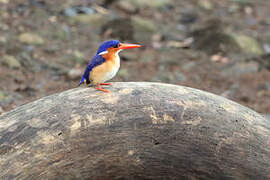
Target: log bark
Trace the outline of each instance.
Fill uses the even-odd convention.
[[[0,179],[8,180],[23,179],[151,179],[270,179],[270,123],[264,117],[253,111],[234,102],[210,93],[186,87],[157,83],[115,83],[110,87],[103,87],[111,90],[110,94],[97,91],[91,87],[82,87],[73,89],[43,98],[15,109],[0,116]]]

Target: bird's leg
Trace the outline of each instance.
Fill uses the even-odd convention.
[[[113,85],[110,83],[100,83],[100,85]]]
[[[102,89],[100,85],[102,84],[98,84],[96,89],[102,91],[106,93],[109,93],[110,91],[103,89]]]

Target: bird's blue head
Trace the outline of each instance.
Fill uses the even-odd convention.
[[[97,51],[97,54],[99,54],[103,52],[107,51],[108,48],[118,48],[118,47],[120,43],[119,41],[115,40],[109,40],[111,41],[106,41],[102,43],[99,47]]]

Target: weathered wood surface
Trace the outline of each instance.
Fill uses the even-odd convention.
[[[156,83],[113,83],[112,87],[106,87],[111,91],[109,95],[91,88],[83,87],[69,90],[55,95],[49,96],[17,108],[0,116],[0,179],[99,179],[270,179],[270,123],[260,115],[249,109],[226,99],[209,93],[190,88],[172,85]]]

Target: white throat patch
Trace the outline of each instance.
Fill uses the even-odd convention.
[[[121,49],[119,50],[115,53],[115,57],[116,56],[123,50]]]

